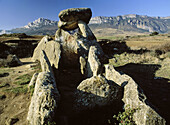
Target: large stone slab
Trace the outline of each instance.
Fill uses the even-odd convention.
[[[106,75],[107,80],[109,80],[113,81],[119,85],[123,87],[124,90],[123,95],[123,99],[122,99],[125,104],[125,106],[129,105],[131,109],[136,108],[134,109],[139,109],[134,113],[133,118],[133,119],[137,125],[165,125],[166,123],[165,119],[160,116],[153,107],[151,103],[148,100],[146,96],[143,92],[143,91],[139,85],[129,76],[124,74],[121,74],[117,71],[116,71],[112,65],[105,65],[105,69]]]
[[[77,28],[78,28],[78,21],[82,20],[83,21],[88,24],[92,15],[91,9],[89,8],[69,8],[71,9],[67,9],[60,12],[59,15],[60,20],[58,24],[58,27],[63,29],[66,30],[73,30]]]
[[[100,55],[99,51],[95,46],[91,46],[89,52],[88,56],[87,69],[87,76],[89,77],[96,76],[100,74],[102,70],[100,69],[102,69],[102,65],[100,61],[98,56]]]
[[[119,101],[120,103],[122,96],[122,88],[115,83],[113,82],[111,82],[105,79],[105,77],[98,75],[100,76],[94,76],[90,78],[86,79],[81,82],[77,88],[76,92],[75,93],[75,97],[76,99],[74,107],[77,112],[88,110],[90,110],[94,108],[96,108],[96,106],[107,106],[111,104],[113,105],[111,106],[118,104]]]
[[[36,81],[33,95],[31,99],[31,105],[30,103],[27,119],[30,125],[44,125],[49,123],[47,122],[52,122],[54,119],[57,107],[58,107],[60,96],[58,89],[57,89],[55,80],[50,63],[46,54],[44,51],[41,51],[40,55],[40,59],[42,70],[44,72],[39,73],[37,78]]]
[[[37,47],[35,48],[32,59],[34,60],[32,61],[36,61],[36,60],[40,61],[40,54],[42,50],[45,52],[48,58],[51,65],[52,66],[54,65],[57,70],[58,68],[58,66],[60,58],[61,53],[60,44],[57,42],[53,40],[52,39],[52,38],[48,36],[44,36],[40,42],[39,43]]]

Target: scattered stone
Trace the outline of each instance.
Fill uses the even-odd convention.
[[[0,68],[1,66],[6,67],[13,67],[22,65],[22,63],[16,55],[11,55],[10,53],[7,57],[7,59],[0,59]]]
[[[13,67],[22,65],[22,63],[16,55],[8,55],[7,58],[7,66]]]

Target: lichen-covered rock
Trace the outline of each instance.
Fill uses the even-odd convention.
[[[112,65],[106,65],[105,68],[106,74],[106,78],[109,80],[116,82],[116,83],[124,88],[123,103],[124,101],[125,105],[129,105],[131,107],[129,108],[134,108],[139,109],[134,113],[133,118],[133,119],[137,125],[165,125],[166,123],[165,119],[160,116],[153,108],[153,106],[152,106],[143,92],[143,91],[133,79],[127,75],[121,74],[116,71]]]
[[[50,72],[41,72],[40,74],[39,72],[38,78],[37,78],[35,86],[34,91],[29,108],[27,119],[31,125],[43,125],[48,124],[48,120],[49,122],[52,121],[54,119],[56,108],[58,107],[59,99],[60,96],[55,84],[56,84],[55,81]]]
[[[81,56],[80,56],[79,60],[80,64],[81,75],[82,73],[84,75],[86,71],[86,59]]]
[[[35,60],[39,60],[40,62],[40,54],[42,50],[45,51],[46,54],[48,58],[51,65],[51,66],[54,65],[57,70],[58,68],[58,66],[61,54],[60,44],[57,42],[53,40],[52,39],[52,38],[48,36],[44,36],[36,48],[35,47],[34,53],[32,58],[35,62]]]
[[[104,77],[100,76],[94,76],[92,77],[82,81],[77,88],[76,92],[75,93],[76,102],[75,100],[75,106],[74,106],[76,111],[80,111],[89,110],[94,108],[97,106],[106,106],[110,104],[117,104],[113,102],[117,102],[121,100],[122,96],[121,91],[122,93],[121,87],[116,84],[117,83],[107,81]]]
[[[96,38],[91,30],[86,23],[81,20],[79,22],[78,20],[79,33],[81,33],[81,35],[89,40],[96,40]]]
[[[96,40],[89,40],[81,35],[77,33],[76,33],[73,35],[72,35],[65,31],[61,29],[58,29],[56,33],[55,40],[58,41],[61,45],[62,50],[61,59],[62,65],[66,65],[69,66],[74,67],[79,65],[79,57],[82,56],[83,58],[87,57],[89,52],[90,46],[94,45],[95,46],[97,47],[98,51],[102,56],[103,52],[100,46],[97,42]]]
[[[78,21],[81,20],[85,22],[87,24],[88,24],[92,15],[91,9],[89,8],[69,8],[71,9],[67,9],[60,12],[59,15],[60,20],[58,24],[58,27],[65,30],[73,30],[77,28],[78,28]]]
[[[22,63],[16,55],[10,55],[12,54],[8,55],[6,60],[4,60],[5,64],[5,66],[14,67],[14,66],[18,66],[22,65]]]
[[[34,73],[28,86],[29,89],[31,86],[35,86],[36,81],[39,73]]]
[[[29,108],[27,119],[30,125],[44,125],[49,123],[47,122],[52,122],[54,119],[56,110],[58,106],[59,102],[60,95],[58,89],[57,89],[55,80],[51,67],[50,63],[46,54],[44,51],[41,51],[40,58],[41,65],[43,72],[39,73],[39,74],[36,81],[34,91]]]
[[[88,72],[87,76],[89,77],[96,76],[101,73],[101,63],[98,56],[100,55],[100,54],[98,50],[95,46],[91,46],[89,52],[88,56],[87,71]]]

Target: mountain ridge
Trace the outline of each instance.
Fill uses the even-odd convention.
[[[131,31],[140,33],[149,32],[147,33],[156,31],[160,33],[168,33],[170,30],[170,16],[164,17],[153,17],[145,15],[129,14],[125,15],[113,16],[108,17],[106,16],[99,16],[91,18],[90,23],[89,21],[89,26],[94,30],[102,28],[109,28],[116,29],[124,31]],[[48,34],[53,36],[58,28],[57,23],[59,22],[57,21],[53,21],[49,19],[41,18],[36,19],[38,20],[33,21],[22,27],[6,31],[8,32],[15,33],[25,33],[31,35],[44,35]]]

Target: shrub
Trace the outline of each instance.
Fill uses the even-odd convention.
[[[150,36],[154,36],[159,34],[159,33],[155,31],[156,32],[152,32],[150,35]]]
[[[128,104],[126,107],[126,110],[123,112],[119,112],[117,116],[115,115],[112,117],[115,118],[119,123],[120,121],[119,125],[135,125],[135,122],[133,120],[133,115],[136,111],[137,110],[140,108],[133,108],[132,110]]]

